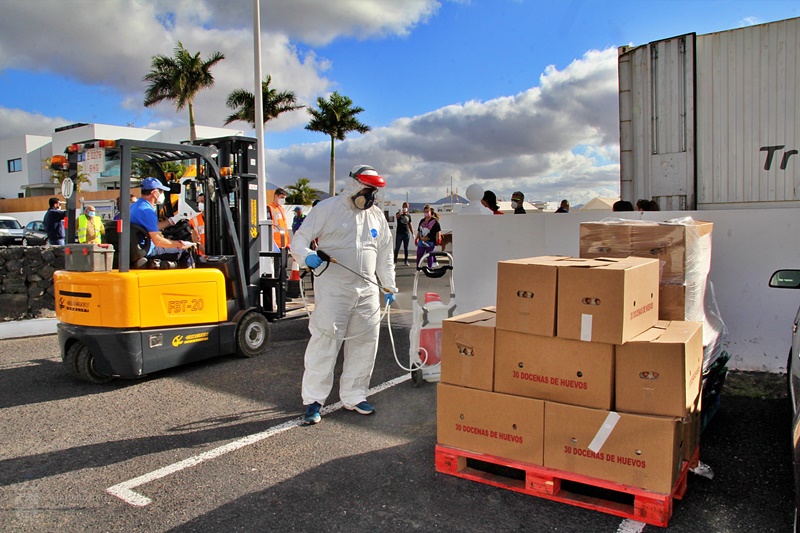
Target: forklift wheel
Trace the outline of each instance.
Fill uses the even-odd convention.
[[[419,387],[423,382],[424,380],[423,375],[423,371],[421,368],[415,370],[411,372],[411,376],[412,382],[413,383],[415,387]]]
[[[66,364],[73,376],[84,381],[100,384],[110,382],[114,376],[109,376],[98,373],[94,367],[94,357],[89,350],[87,346],[80,342],[74,342],[67,351],[63,362]]]
[[[268,345],[270,334],[270,325],[266,318],[258,312],[253,311],[245,315],[240,322],[237,328],[236,338],[237,344],[237,354],[243,357],[252,357],[260,355],[266,351]]]

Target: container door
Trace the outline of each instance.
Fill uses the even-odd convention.
[[[687,34],[636,48],[620,48],[619,66],[621,149],[621,197],[634,203],[640,198],[653,199],[659,202],[662,210],[679,210],[694,209],[696,205],[695,190],[695,34]]]

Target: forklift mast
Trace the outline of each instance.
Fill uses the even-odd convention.
[[[222,190],[227,191],[230,209],[237,231],[248,288],[248,296],[251,304],[262,308],[262,312],[270,321],[286,317],[286,305],[288,249],[284,248],[277,252],[270,250],[262,251],[258,215],[257,157],[256,139],[241,135],[193,141],[195,145],[209,147],[218,154],[215,158],[221,172]],[[206,253],[227,255],[232,244],[224,239],[218,229],[222,208],[218,198],[210,198],[206,194]],[[261,257],[272,258],[274,265],[271,274],[261,274],[259,261]]]

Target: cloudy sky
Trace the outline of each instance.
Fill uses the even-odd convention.
[[[432,202],[446,195],[451,185],[462,195],[472,182],[495,191],[502,200],[521,189],[529,200],[570,199],[573,204],[619,195],[617,49],[692,32],[701,34],[800,16],[797,1],[605,0],[261,0],[263,76],[271,75],[273,88],[294,92],[300,103],[314,106],[317,98],[338,91],[366,110],[357,117],[373,131],[336,143],[337,179],[342,179],[354,164],[373,164],[388,180],[387,198]],[[188,123],[188,112],[167,103],[151,108],[143,108],[144,81],[154,54],[172,55],[178,41],[204,58],[219,50],[226,58],[214,68],[215,86],[198,94],[195,107],[197,124],[221,127],[230,110],[225,107],[226,96],[236,88],[254,89],[253,0],[0,0],[0,139],[25,134],[51,135],[54,128],[81,121],[164,129]],[[329,141],[324,135],[303,130],[310,117],[302,109],[267,123],[265,136],[267,180],[283,186],[307,177],[315,187],[328,191]],[[230,125],[254,136],[245,122]]]

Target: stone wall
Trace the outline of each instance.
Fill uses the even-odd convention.
[[[53,277],[54,271],[65,268],[64,248],[45,246],[12,247],[0,247],[0,321],[55,317]]]

